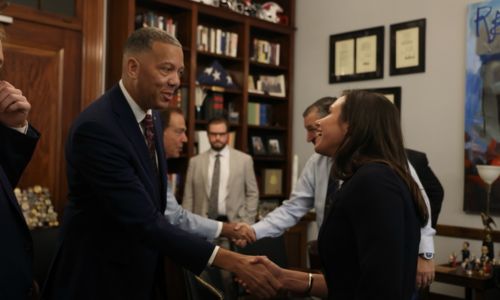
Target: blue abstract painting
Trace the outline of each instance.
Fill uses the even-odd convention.
[[[485,211],[487,206],[487,195],[488,185],[479,177],[477,169],[477,165],[500,165],[500,128],[499,124],[500,112],[500,0],[492,0],[468,5],[467,18],[466,57],[466,88],[465,111],[465,163],[464,210],[473,213]],[[498,178],[492,185],[489,206],[490,214],[500,215],[500,182]]]

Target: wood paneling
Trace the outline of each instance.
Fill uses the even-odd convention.
[[[4,78],[23,91],[32,105],[29,120],[41,133],[41,138],[31,162],[26,169],[18,187],[28,187],[39,183],[49,188],[56,209],[61,217],[67,196],[67,189],[64,154],[64,145],[70,125],[82,107],[82,77],[90,78],[87,73],[92,73],[93,78],[103,77],[102,70],[96,67],[89,67],[81,49],[86,49],[86,55],[95,57],[89,64],[102,64],[102,40],[99,44],[99,26],[94,30],[98,32],[87,37],[88,48],[83,47],[82,16],[82,0],[77,0],[77,13],[75,18],[55,17],[26,7],[13,5],[2,13],[14,17],[13,24],[6,26],[7,39],[4,43],[5,58],[4,71]],[[90,98],[100,92],[98,84],[86,80],[86,95]],[[98,24],[93,18],[99,17],[88,12],[86,22]],[[104,0],[90,0],[86,5],[92,3],[96,6]]]
[[[15,86],[21,89],[32,105],[32,109],[29,117],[30,121],[42,134],[40,141],[30,164],[23,176],[20,185],[24,187],[38,184],[49,187],[52,192],[60,186],[61,158],[61,133],[62,121],[60,108],[62,104],[62,75],[63,53],[62,49],[43,50],[36,47],[5,43],[4,48],[4,54],[6,58],[4,77]],[[29,70],[29,72],[21,72],[17,70]]]
[[[104,0],[91,0],[86,2],[83,8],[83,32],[86,32],[83,36],[83,55],[82,90],[82,97],[81,108],[82,110],[98,97],[104,92],[104,75],[103,68],[105,60],[104,55]]]
[[[461,238],[479,240],[483,240],[484,236],[484,230],[481,229],[464,227],[447,225],[440,225],[436,225],[437,235],[457,238]],[[500,231],[492,231],[491,235],[494,242],[500,242]]]

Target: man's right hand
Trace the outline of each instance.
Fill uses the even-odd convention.
[[[256,237],[255,232],[251,226],[245,223],[223,223],[223,227],[222,229],[221,236],[227,237],[239,247],[245,247],[248,243],[252,243],[256,241]]]

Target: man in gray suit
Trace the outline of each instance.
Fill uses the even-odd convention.
[[[228,121],[223,118],[215,118],[209,121],[207,128],[208,137],[211,148],[205,152],[191,158],[187,172],[183,202],[183,207],[199,215],[222,221],[254,223],[257,211],[258,201],[258,192],[253,165],[253,160],[249,155],[228,146]]]

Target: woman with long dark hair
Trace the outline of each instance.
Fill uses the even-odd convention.
[[[298,293],[306,293],[331,299],[391,299],[398,300],[411,299],[414,290],[420,233],[420,227],[426,223],[430,215],[417,185],[411,177],[404,148],[398,112],[395,106],[382,95],[363,91],[353,91],[338,99],[331,107],[329,115],[317,121],[317,141],[315,147],[317,153],[334,157],[333,176],[341,181],[319,233],[318,244],[324,274],[312,274],[282,269],[268,261],[256,260],[265,263],[282,282],[285,289]]]

